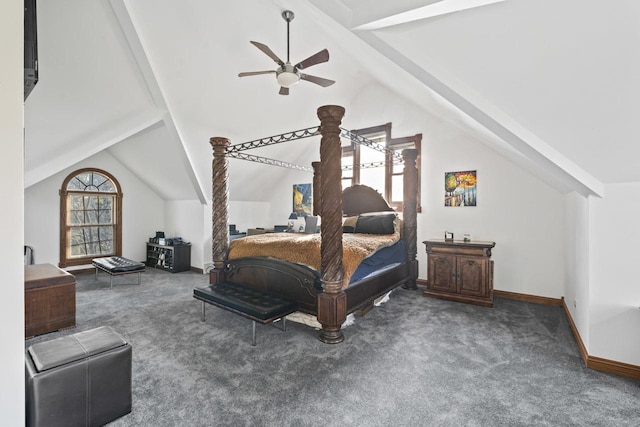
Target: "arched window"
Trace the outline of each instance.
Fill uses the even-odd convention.
[[[93,258],[118,255],[122,253],[121,237],[122,231],[122,195],[121,188],[118,182],[112,175],[105,171],[97,169],[81,169],[70,174],[63,182],[60,195],[60,267],[90,264]]]

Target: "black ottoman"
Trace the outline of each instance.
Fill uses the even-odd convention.
[[[231,282],[225,282],[203,287],[195,288],[193,297],[203,302],[202,307],[201,321],[205,322],[205,302],[214,305],[252,320],[252,345],[256,346],[256,321],[267,325],[278,319],[282,319],[282,331],[286,330],[286,316],[297,310],[295,302],[275,294]]]
[[[26,369],[26,426],[101,426],[131,412],[131,385],[132,347],[110,327],[106,326],[35,344],[27,349],[25,357]]]
[[[141,273],[145,271],[145,264],[140,262],[133,261],[124,257],[114,256],[110,257],[96,258],[92,260],[92,264],[95,268],[95,278],[97,281],[98,275],[98,270],[106,272],[110,277],[110,287],[112,290],[113,276],[138,273],[138,286],[140,283],[141,277]]]

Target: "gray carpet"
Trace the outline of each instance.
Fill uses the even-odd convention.
[[[562,308],[497,298],[495,308],[491,309],[422,297],[420,291],[395,290],[388,301],[345,329],[346,341],[336,346],[320,343],[313,328],[289,321],[286,333],[274,327],[257,325],[257,347],[250,346],[251,322],[209,305],[205,324],[199,321],[201,303],[192,298],[192,287],[207,285],[207,276],[190,273],[171,274],[147,269],[140,286],[135,285],[135,275],[116,277],[111,291],[107,275],[77,274],[77,328],[26,340],[26,345],[107,324],[123,335],[133,346],[133,413],[114,421],[110,426],[333,426],[337,425],[356,426],[640,426],[640,382],[585,369]]]

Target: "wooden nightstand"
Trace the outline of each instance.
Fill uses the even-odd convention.
[[[491,258],[491,249],[495,246],[495,242],[487,242],[477,241],[473,242],[451,241],[440,239],[424,241],[428,258],[428,275],[427,288],[422,292],[427,296],[490,307],[493,307],[493,262]]]

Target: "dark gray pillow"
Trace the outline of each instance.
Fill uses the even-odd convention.
[[[378,234],[394,234],[394,222],[396,215],[392,212],[390,213],[368,214],[359,215],[354,231],[355,233]]]

